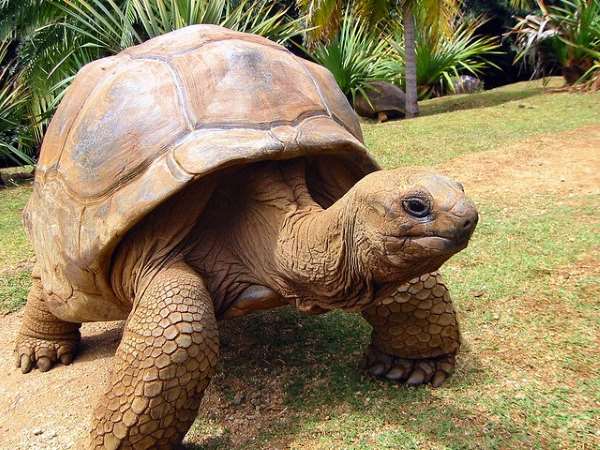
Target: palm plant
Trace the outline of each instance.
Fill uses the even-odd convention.
[[[389,16],[397,13],[396,0],[297,0],[296,3],[304,18],[306,30],[304,40],[306,46],[310,48],[313,45],[319,42],[326,42],[336,36],[341,26],[343,17],[348,10],[352,11],[353,16],[359,18],[369,26],[378,24],[382,19],[389,20]]]
[[[26,111],[26,106],[29,99],[29,93],[26,86],[14,72],[16,65],[15,61],[9,61],[7,58],[10,40],[0,41],[0,159],[4,159],[9,161],[14,164],[32,164],[31,156],[27,153],[28,133],[14,133],[20,126]]]
[[[461,0],[354,0],[298,0],[298,5],[306,14],[309,20],[308,25],[316,28],[313,34],[327,41],[335,32],[340,25],[340,12],[345,8],[352,8],[361,19],[373,24],[386,17],[389,22],[397,19],[396,15],[401,17],[403,26],[404,58],[406,101],[406,117],[415,117],[418,113],[416,42],[416,26],[415,17],[419,12],[426,18],[426,22],[435,33],[446,34],[449,30],[449,24],[460,8]]]
[[[185,26],[202,23],[220,25],[234,30],[262,35],[280,43],[285,42],[302,31],[299,19],[292,20],[287,17],[287,9],[277,9],[274,1],[264,0],[255,1],[245,0],[126,0],[118,3],[114,0],[63,0],[64,6],[59,6],[70,19],[65,25],[88,39],[95,45],[111,53],[116,53],[124,48]]]
[[[312,47],[304,49],[313,59],[331,71],[341,89],[352,102],[361,94],[367,98],[366,91],[370,83],[377,80],[384,80],[390,78],[391,48],[388,41],[377,27],[369,27],[365,20],[358,18],[349,7],[344,14],[339,31],[326,42],[314,43]]]
[[[416,81],[419,98],[426,98],[454,91],[455,80],[462,74],[480,75],[488,67],[498,67],[485,57],[499,52],[500,45],[497,38],[488,36],[479,36],[475,33],[486,21],[484,17],[472,18],[460,15],[453,21],[448,35],[441,33],[418,17],[419,26],[417,26],[415,55],[416,59]],[[403,42],[404,35],[401,29],[396,31],[393,46],[400,55],[396,63],[396,73],[405,73],[405,46]]]
[[[516,60],[533,65],[535,75],[543,74],[549,63],[555,63],[560,67],[568,84],[574,84],[590,71],[598,60],[598,53],[600,49],[600,0],[563,0],[560,5],[552,6],[539,1],[540,13],[520,18],[509,34],[516,36],[516,42],[519,49]]]

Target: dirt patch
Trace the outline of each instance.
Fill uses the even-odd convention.
[[[438,167],[444,172],[461,181],[465,186],[467,193],[474,197],[487,200],[494,199],[501,199],[503,204],[515,204],[523,201],[525,195],[553,194],[557,196],[557,200],[566,199],[573,195],[583,195],[600,194],[600,124],[557,134],[537,136],[504,148],[486,152],[474,153],[452,160]]]
[[[107,381],[113,355],[121,336],[121,322],[85,324],[82,329],[83,337],[81,351],[76,363],[70,366],[57,366],[45,374],[36,371],[24,376],[15,368],[13,352],[14,340],[22,319],[22,311],[0,318],[0,325],[0,398],[0,410],[4,411],[0,418],[0,447],[5,448],[32,449],[56,449],[83,448],[77,441],[86,436],[93,406],[102,388]]]
[[[82,329],[83,339],[80,355],[74,364],[67,367],[59,366],[44,374],[36,371],[24,376],[13,364],[14,339],[23,316],[20,312],[0,318],[0,409],[4,412],[0,417],[0,447],[26,449],[59,449],[80,448],[87,435],[92,409],[107,381],[111,360],[120,338],[122,323],[85,324]],[[468,194],[488,202],[500,199],[501,203],[516,206],[525,195],[551,194],[563,199],[573,195],[598,194],[600,190],[600,126],[591,126],[569,132],[535,137],[503,149],[468,155],[446,163],[440,169],[464,182]],[[269,424],[285,419],[286,412],[284,399],[286,363],[270,356],[267,363],[258,363],[246,374],[237,376],[218,374],[210,388],[202,407],[204,422],[209,428],[210,440],[203,439],[205,429],[195,428],[188,437],[207,446],[222,445],[228,448],[249,448],[252,438]],[[260,346],[247,337],[241,338],[245,329],[243,321],[224,327],[224,369],[235,367],[235,358],[264,358],[259,353]],[[284,329],[276,329],[272,334],[283,333]],[[561,273],[561,277],[574,275]]]

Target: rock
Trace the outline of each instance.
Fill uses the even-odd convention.
[[[465,94],[477,92],[483,90],[483,84],[481,80],[473,76],[469,75],[462,75],[454,80],[454,92],[457,94]]]

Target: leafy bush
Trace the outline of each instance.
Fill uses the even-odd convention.
[[[358,17],[348,8],[345,13],[338,33],[326,42],[321,41],[316,43],[309,49],[304,49],[315,61],[329,69],[333,74],[340,88],[352,102],[360,94],[365,96],[369,83],[379,80],[389,80],[392,76],[392,49],[387,38],[377,27],[369,27],[365,21]]]
[[[32,160],[28,152],[28,133],[20,126],[26,115],[26,105],[30,98],[29,93],[25,85],[14,72],[16,65],[15,60],[8,60],[7,56],[10,40],[0,41],[0,162],[4,161],[4,165],[13,164],[31,164]]]
[[[480,75],[488,68],[497,66],[488,60],[486,56],[499,53],[500,46],[497,38],[488,36],[478,36],[477,31],[485,21],[483,17],[471,18],[461,15],[456,17],[447,33],[441,33],[433,26],[420,23],[417,27],[416,39],[417,83],[420,98],[426,98],[442,95],[449,92],[453,92],[456,78],[463,74]],[[402,30],[399,26],[395,29],[393,46],[399,56],[396,60],[394,70],[398,74],[394,81],[401,84],[401,78],[400,74],[404,73],[404,47]]]
[[[562,0],[558,6],[546,6],[541,2],[542,8],[539,13],[520,18],[510,33],[516,37],[516,41],[519,51],[516,60],[534,66],[534,75],[544,75],[554,64],[560,67],[567,83],[572,84],[589,79],[597,74],[600,49],[600,0]]]

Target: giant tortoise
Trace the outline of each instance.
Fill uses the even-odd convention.
[[[390,83],[382,81],[375,81],[368,84],[364,93],[358,95],[354,101],[354,108],[359,115],[370,118],[376,118],[379,123],[384,122],[390,119],[400,118],[405,116],[405,105],[406,97],[404,92],[398,87]]]
[[[123,337],[115,356],[110,382],[93,415],[89,448],[171,448],[180,442],[193,421],[218,358],[218,321],[288,304],[306,313],[323,313],[336,309],[361,313],[375,328],[366,358],[371,374],[409,384],[442,383],[452,370],[459,341],[457,323],[447,290],[436,271],[447,259],[466,246],[479,217],[460,184],[441,176],[404,169],[385,171],[368,155],[355,114],[327,69],[301,59],[268,39],[218,27],[197,25],[172,32],[83,67],[68,90],[46,133],[36,173],[33,192],[23,217],[36,255],[33,280],[16,346],[17,364],[25,374],[35,367],[45,372],[55,363],[70,364],[77,350],[81,322],[126,319]]]

